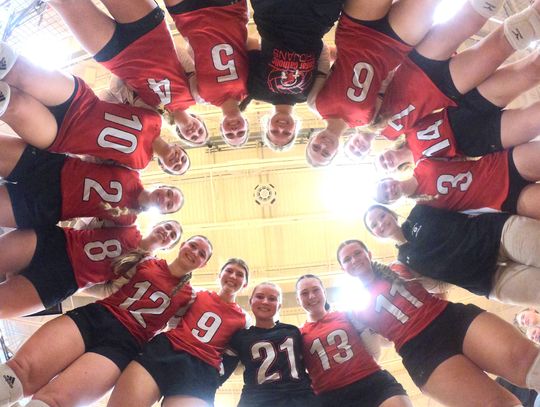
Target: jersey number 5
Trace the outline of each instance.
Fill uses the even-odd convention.
[[[231,56],[233,55],[234,51],[231,45],[225,43],[223,44],[219,44],[213,47],[211,51],[213,64],[216,70],[221,71],[227,71],[228,73],[224,75],[216,77],[217,82],[220,83],[234,80],[238,79],[238,77],[234,59]],[[223,62],[227,57],[231,57],[224,64]]]

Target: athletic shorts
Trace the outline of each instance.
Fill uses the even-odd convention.
[[[105,62],[110,60],[116,56],[131,44],[158,26],[164,19],[164,13],[162,9],[156,6],[149,14],[134,22],[124,24],[116,22],[115,25],[115,30],[112,38],[99,52],[94,55],[94,59],[98,62]]]
[[[403,387],[391,374],[384,370],[380,370],[366,377],[348,385],[319,395],[323,407],[336,407],[337,404],[340,407],[377,407],[390,397],[408,395]]]
[[[417,387],[422,388],[436,368],[449,358],[463,353],[463,343],[469,326],[477,316],[485,311],[473,304],[449,303],[445,310],[440,314],[425,328],[416,336],[404,344],[398,352],[406,369]]]
[[[48,109],[54,117],[57,124],[58,133],[60,130],[66,114],[74,100],[77,94],[78,90],[81,85],[80,84],[81,79],[77,77],[74,77],[74,90],[70,97],[66,101],[59,105],[47,107]]]
[[[265,392],[249,392],[243,391],[237,407],[322,407],[320,398],[314,395],[313,391],[310,388],[303,392],[279,391],[276,388]]]
[[[369,20],[363,20],[355,19],[349,16],[348,17],[352,20],[364,26],[372,29],[393,39],[406,45],[410,45],[405,43],[393,29],[390,25],[388,18],[388,14],[381,19],[368,21]]]
[[[447,107],[449,122],[455,137],[458,149],[462,153],[467,156],[473,157],[477,157],[503,150],[501,139],[501,127],[502,109],[486,99],[479,93],[476,88],[466,94],[460,99],[458,107]]]
[[[65,155],[52,153],[40,150],[32,146],[27,146],[15,167],[6,179],[11,182],[6,185],[11,201],[16,223],[18,228],[26,228],[49,227],[53,226],[60,220],[62,203],[61,184],[61,171],[66,159]]]
[[[172,15],[176,14],[176,15],[190,12],[205,8],[214,7],[222,7],[234,4],[240,0],[185,0],[172,7],[167,7],[168,12]]]
[[[67,254],[65,234],[61,228],[55,226],[51,228],[41,228],[35,229],[37,239],[36,250],[28,267],[21,272],[21,275],[28,279],[37,291],[42,302],[45,308],[49,308],[59,303],[73,294],[77,291],[78,287],[70,260]]]
[[[519,197],[524,188],[531,184],[534,184],[534,182],[529,181],[522,177],[518,171],[516,167],[514,162],[513,155],[514,149],[512,148],[508,150],[508,165],[509,187],[507,197],[501,206],[501,210],[508,213],[517,214],[517,205]]]
[[[164,334],[160,334],[155,337],[146,345],[142,354],[136,359],[149,373],[157,383],[163,397],[175,396],[182,395],[194,397],[201,399],[212,405],[214,401],[216,391],[220,384],[218,371],[212,366],[191,355],[186,352],[173,350],[172,346],[167,338]]]
[[[85,352],[91,352],[104,356],[116,364],[121,371],[141,352],[141,347],[139,343],[128,330],[107,308],[100,304],[94,303],[75,309],[66,313],[76,324],[83,338],[85,346]]]
[[[463,96],[456,88],[450,73],[449,65],[450,63],[450,59],[439,61],[430,59],[423,56],[413,49],[409,55],[410,60],[416,64],[429,78],[445,96],[455,101],[459,99]]]

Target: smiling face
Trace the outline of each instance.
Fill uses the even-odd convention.
[[[179,223],[174,221],[165,221],[157,224],[153,227],[151,232],[149,236],[150,241],[150,245],[149,250],[152,251],[158,249],[167,249],[174,245],[181,237],[182,231],[181,227]]]
[[[190,165],[190,160],[188,155],[182,147],[178,145],[172,145],[168,152],[164,157],[160,158],[160,161],[165,171],[175,175],[181,175],[185,173],[189,169]]]
[[[197,236],[189,239],[180,246],[178,257],[183,269],[188,270],[194,270],[204,266],[212,254],[212,249],[207,240],[199,236]]]
[[[151,192],[149,200],[151,206],[157,207],[160,213],[173,213],[179,210],[183,205],[184,200],[180,190],[171,187],[161,186]]]
[[[338,140],[331,136],[327,130],[323,130],[313,136],[312,136],[308,143],[306,153],[308,157],[308,162],[314,166],[323,166],[329,164],[335,156],[338,150],[339,144]]]
[[[277,146],[282,147],[290,143],[294,137],[295,133],[296,122],[293,116],[290,114],[279,112],[275,112],[271,117],[268,123],[267,136],[270,141]]]
[[[527,329],[526,335],[528,339],[529,339],[537,344],[540,344],[540,327],[536,326],[535,326]]]
[[[386,172],[392,172],[396,170],[400,164],[399,159],[397,156],[396,151],[390,149],[382,152],[376,159],[379,167]]]
[[[365,223],[367,227],[376,237],[383,238],[388,238],[392,236],[397,232],[400,227],[396,218],[392,214],[387,211],[377,207],[376,207],[369,210],[366,214],[365,219]]]
[[[297,282],[296,290],[297,300],[303,309],[309,314],[325,314],[326,296],[325,291],[320,281],[316,278],[310,277],[306,277]]]
[[[349,157],[358,160],[363,159],[367,155],[371,148],[371,143],[374,136],[369,133],[364,133],[360,132],[355,134],[349,139],[345,145],[345,149]]]
[[[222,137],[226,143],[234,147],[238,147],[243,145],[247,141],[248,135],[248,123],[246,119],[239,113],[233,115],[231,114],[224,117],[221,126]]]
[[[365,282],[369,282],[373,277],[373,272],[371,260],[371,254],[360,244],[356,242],[352,242],[343,246],[339,251],[338,256],[339,262],[343,270],[344,271],[351,276],[356,277]]]
[[[272,285],[263,283],[257,286],[254,290],[250,299],[250,304],[252,312],[257,320],[274,320],[281,306],[281,295],[278,289]]]
[[[197,146],[201,146],[205,144],[209,136],[207,131],[201,119],[190,115],[185,123],[177,123],[177,132],[180,138],[187,142],[190,145]]]
[[[522,311],[516,315],[516,319],[519,325],[523,327],[530,327],[538,325],[540,325],[540,314],[539,314],[535,311],[531,309],[527,309]]]
[[[386,178],[379,181],[376,192],[375,200],[381,203],[391,203],[399,199],[403,194],[400,181],[390,178]]]
[[[223,291],[225,291],[231,294],[236,294],[247,285],[247,274],[245,269],[239,264],[231,262],[231,263],[225,265],[221,271],[219,275],[219,283]]]

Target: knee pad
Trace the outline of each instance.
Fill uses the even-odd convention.
[[[0,42],[0,80],[2,80],[9,72],[15,63],[17,59],[18,55],[13,48],[11,48],[6,42]]]
[[[516,50],[521,50],[527,48],[531,42],[540,38],[540,16],[536,10],[530,6],[518,13],[507,18],[504,22],[504,33],[506,38],[512,47]]]
[[[15,402],[21,399],[23,395],[23,391],[22,384],[20,380],[15,373],[9,366],[5,364],[0,364],[0,407],[9,407]]]
[[[527,388],[536,390],[537,392],[540,391],[540,351],[529,368],[525,380]]]
[[[9,105],[10,99],[11,94],[10,87],[7,83],[3,82],[0,82],[0,117],[2,117],[6,111]]]
[[[469,0],[471,5],[476,12],[487,19],[491,18],[499,12],[502,8],[504,4],[505,0]]]

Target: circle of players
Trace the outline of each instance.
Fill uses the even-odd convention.
[[[428,396],[448,406],[521,406],[523,402],[484,373],[492,373],[522,388],[540,390],[540,355],[537,346],[508,323],[476,306],[449,302],[443,297],[449,283],[503,303],[540,306],[540,190],[540,143],[532,140],[540,132],[540,101],[521,109],[505,108],[513,99],[540,82],[539,55],[534,49],[515,62],[502,65],[507,58],[540,38],[540,0],[507,19],[478,43],[456,54],[457,48],[503,8],[504,0],[467,0],[449,21],[434,25],[433,16],[439,0],[250,0],[260,38],[247,38],[248,8],[245,0],[165,0],[166,9],[190,49],[177,55],[162,9],[151,0],[101,0],[108,14],[89,0],[48,0],[84,48],[114,76],[109,91],[98,97],[82,79],[59,71],[48,71],[20,56],[6,43],[0,44],[0,117],[19,137],[0,135],[0,225],[14,230],[0,237],[0,318],[11,318],[43,310],[82,290],[104,299],[68,312],[41,327],[0,370],[0,407],[16,405],[21,398],[32,396],[28,407],[87,406],[114,387],[108,406],[149,406],[163,397],[163,406],[212,406],[216,391],[240,361],[244,366],[244,385],[239,406],[412,406],[404,388],[376,363],[382,337],[393,343],[414,383]],[[175,127],[179,139],[189,147],[206,145],[209,135],[202,118],[188,112],[195,103],[209,103],[221,109],[220,133],[225,143],[239,149],[249,140],[249,126],[243,112],[253,99],[273,105],[261,132],[264,145],[278,152],[293,147],[300,125],[294,114],[294,104],[307,102],[325,122],[325,128],[312,135],[306,147],[306,161],[315,167],[329,164],[341,148],[352,161],[365,158],[376,135],[398,142],[375,158],[377,168],[385,173],[413,169],[409,179],[382,178],[376,186],[375,200],[386,205],[407,196],[418,202],[403,222],[388,206],[374,204],[364,215],[365,228],[376,237],[397,242],[398,260],[388,266],[372,261],[368,246],[354,238],[341,243],[335,255],[344,272],[370,292],[369,302],[362,310],[331,311],[322,279],[310,273],[297,278],[296,299],[305,311],[307,322],[300,328],[276,320],[283,299],[280,287],[270,281],[255,285],[249,299],[254,322],[234,299],[248,285],[249,267],[241,258],[229,258],[218,272],[219,291],[193,290],[189,278],[212,257],[212,243],[200,234],[183,240],[172,263],[152,257],[156,250],[173,248],[182,240],[182,226],[176,221],[159,222],[144,238],[134,224],[138,214],[153,207],[166,214],[181,209],[185,196],[175,187],[144,188],[136,171],[146,167],[155,154],[164,172],[181,176],[191,165],[185,149],[160,137],[163,119]],[[537,342],[538,313],[525,309],[515,320]],[[322,38],[336,23],[335,48],[324,45]],[[59,221],[81,217],[74,229],[57,227]]]

